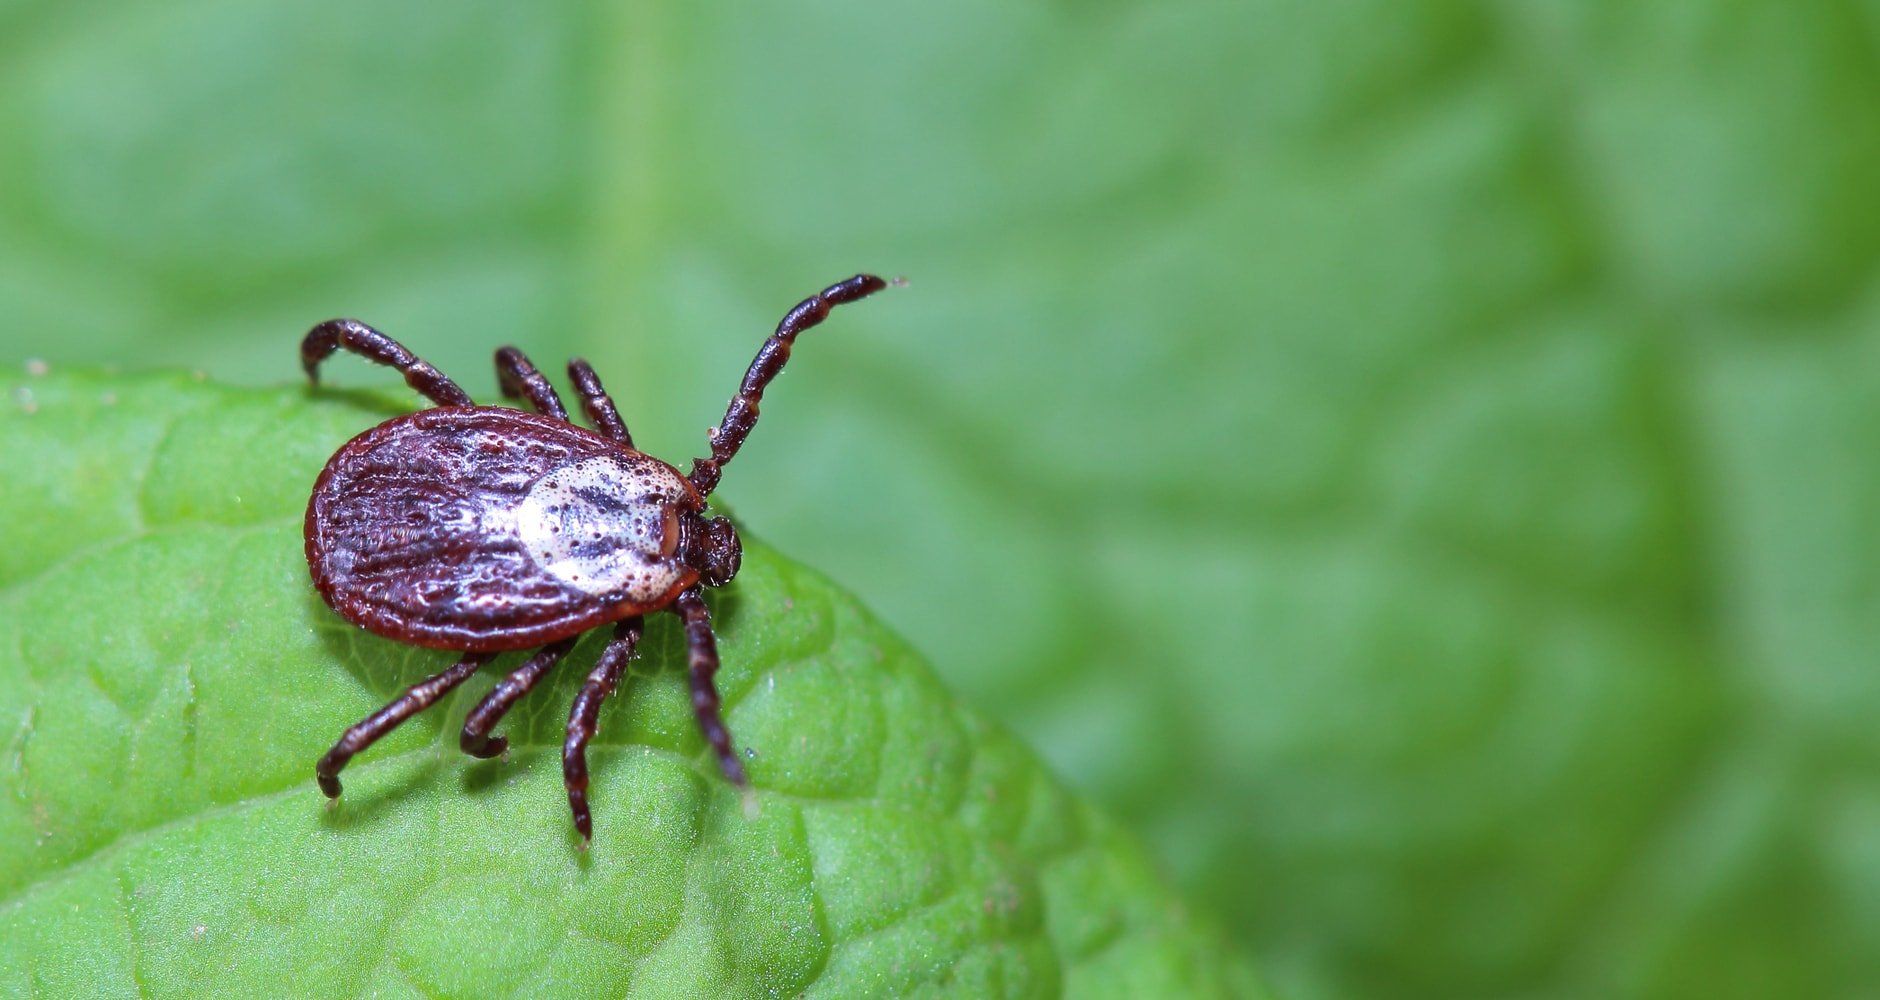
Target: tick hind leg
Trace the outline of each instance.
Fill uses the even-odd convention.
[[[616,626],[613,640],[608,644],[572,705],[563,750],[564,779],[576,828],[584,844],[592,838],[592,823],[586,795],[589,782],[585,748],[596,731],[599,712],[603,701],[614,692],[643,634],[643,617],[635,616],[623,620]]]
[[[505,346],[495,352],[495,363],[501,392],[507,399],[526,398],[538,412],[565,421],[568,413],[554,388],[521,351],[513,346]]]
[[[698,587],[682,592],[672,606],[684,623],[689,649],[688,677],[692,703],[700,729],[715,753],[726,778],[739,788],[748,788],[748,781],[741,762],[735,754],[730,733],[720,717],[721,705],[714,678],[721,664],[707,606]]]
[[[627,427],[593,369],[584,359],[576,358],[569,362],[568,371],[572,382],[581,398],[583,410],[590,424],[607,436],[629,448],[633,448],[633,441]]]
[[[502,754],[508,747],[507,738],[489,734],[515,703],[528,693],[575,645],[579,637],[575,636],[544,647],[521,666],[505,677],[467,716],[460,737],[460,747],[465,753],[478,758],[490,758]]]
[[[338,798],[342,789],[337,776],[352,758],[412,716],[424,710],[468,678],[495,654],[467,653],[458,663],[416,684],[379,710],[348,729],[316,765],[316,777],[321,790],[330,798]]]
[[[473,406],[471,397],[447,377],[388,336],[365,324],[352,319],[333,319],[315,326],[302,340],[301,355],[303,367],[310,379],[318,383],[318,365],[341,348],[374,362],[398,369],[411,387],[438,405],[455,406]]]

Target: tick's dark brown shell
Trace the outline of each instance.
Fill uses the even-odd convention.
[[[479,652],[537,647],[620,618],[662,608],[699,576],[678,559],[681,512],[702,510],[703,500],[672,466],[571,423],[504,407],[439,407],[393,418],[357,436],[335,453],[315,484],[305,522],[306,554],[314,582],[326,601],[346,619],[377,634],[421,646]]]

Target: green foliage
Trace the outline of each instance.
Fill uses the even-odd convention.
[[[232,381],[276,385],[294,377],[292,342],[315,320],[352,314],[384,327],[487,399],[491,348],[513,341],[553,373],[570,353],[593,359],[648,450],[678,460],[696,453],[760,335],[815,284],[864,268],[907,274],[913,285],[848,309],[806,338],[724,488],[752,530],[856,590],[961,692],[1148,838],[1294,998],[1864,997],[1880,979],[1880,530],[1880,458],[1880,77],[1871,0],[1517,0],[1158,0],[1136,3],[580,2],[422,5],[15,0],[0,13],[0,359],[200,368]],[[38,520],[1,525],[0,566],[17,573],[44,563]],[[396,385],[356,362],[333,367],[337,385]],[[57,524],[108,515],[45,501]]]
[[[0,570],[0,719],[6,723],[0,806],[0,996],[703,996],[1241,996],[1257,992],[1245,967],[1183,909],[1134,843],[1051,780],[1010,736],[959,706],[904,644],[824,579],[752,544],[739,580],[716,597],[729,721],[749,758],[758,811],[749,817],[698,737],[683,684],[683,643],[670,615],[653,619],[646,653],[606,712],[592,756],[597,838],[583,853],[571,831],[557,753],[568,703],[600,646],[590,641],[514,714],[509,760],[477,762],[456,752],[454,727],[495,678],[493,670],[374,747],[346,771],[347,795],[331,810],[311,780],[311,764],[344,727],[449,659],[362,634],[326,609],[308,583],[300,533],[307,488],[327,454],[384,409],[323,394],[225,389],[183,377],[52,376],[0,379],[0,461],[10,472],[0,523],[28,526]]]

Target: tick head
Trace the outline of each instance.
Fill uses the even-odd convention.
[[[687,563],[700,572],[701,580],[706,586],[719,587],[727,583],[736,575],[741,563],[741,542],[733,523],[725,517],[698,518],[694,516],[688,534],[685,557]]]

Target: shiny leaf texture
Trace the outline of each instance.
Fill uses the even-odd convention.
[[[450,659],[363,634],[327,610],[310,586],[300,541],[306,489],[328,453],[386,411],[369,397],[229,389],[184,377],[56,375],[6,378],[0,456],[14,475],[0,502],[0,522],[33,526],[0,569],[0,716],[7,728],[0,806],[0,996],[830,996],[1255,996],[1248,968],[1178,902],[1138,845],[1055,782],[1008,734],[959,706],[915,655],[844,592],[759,545],[749,546],[743,574],[714,600],[726,665],[719,682],[757,793],[749,814],[698,737],[685,690],[683,642],[671,616],[659,617],[591,752],[598,837],[589,851],[576,846],[561,785],[559,746],[566,708],[600,645],[587,643],[513,715],[509,759],[478,762],[457,752],[455,727],[497,674],[484,674],[362,755],[346,773],[347,793],[330,809],[310,778],[312,763],[345,726]]]

